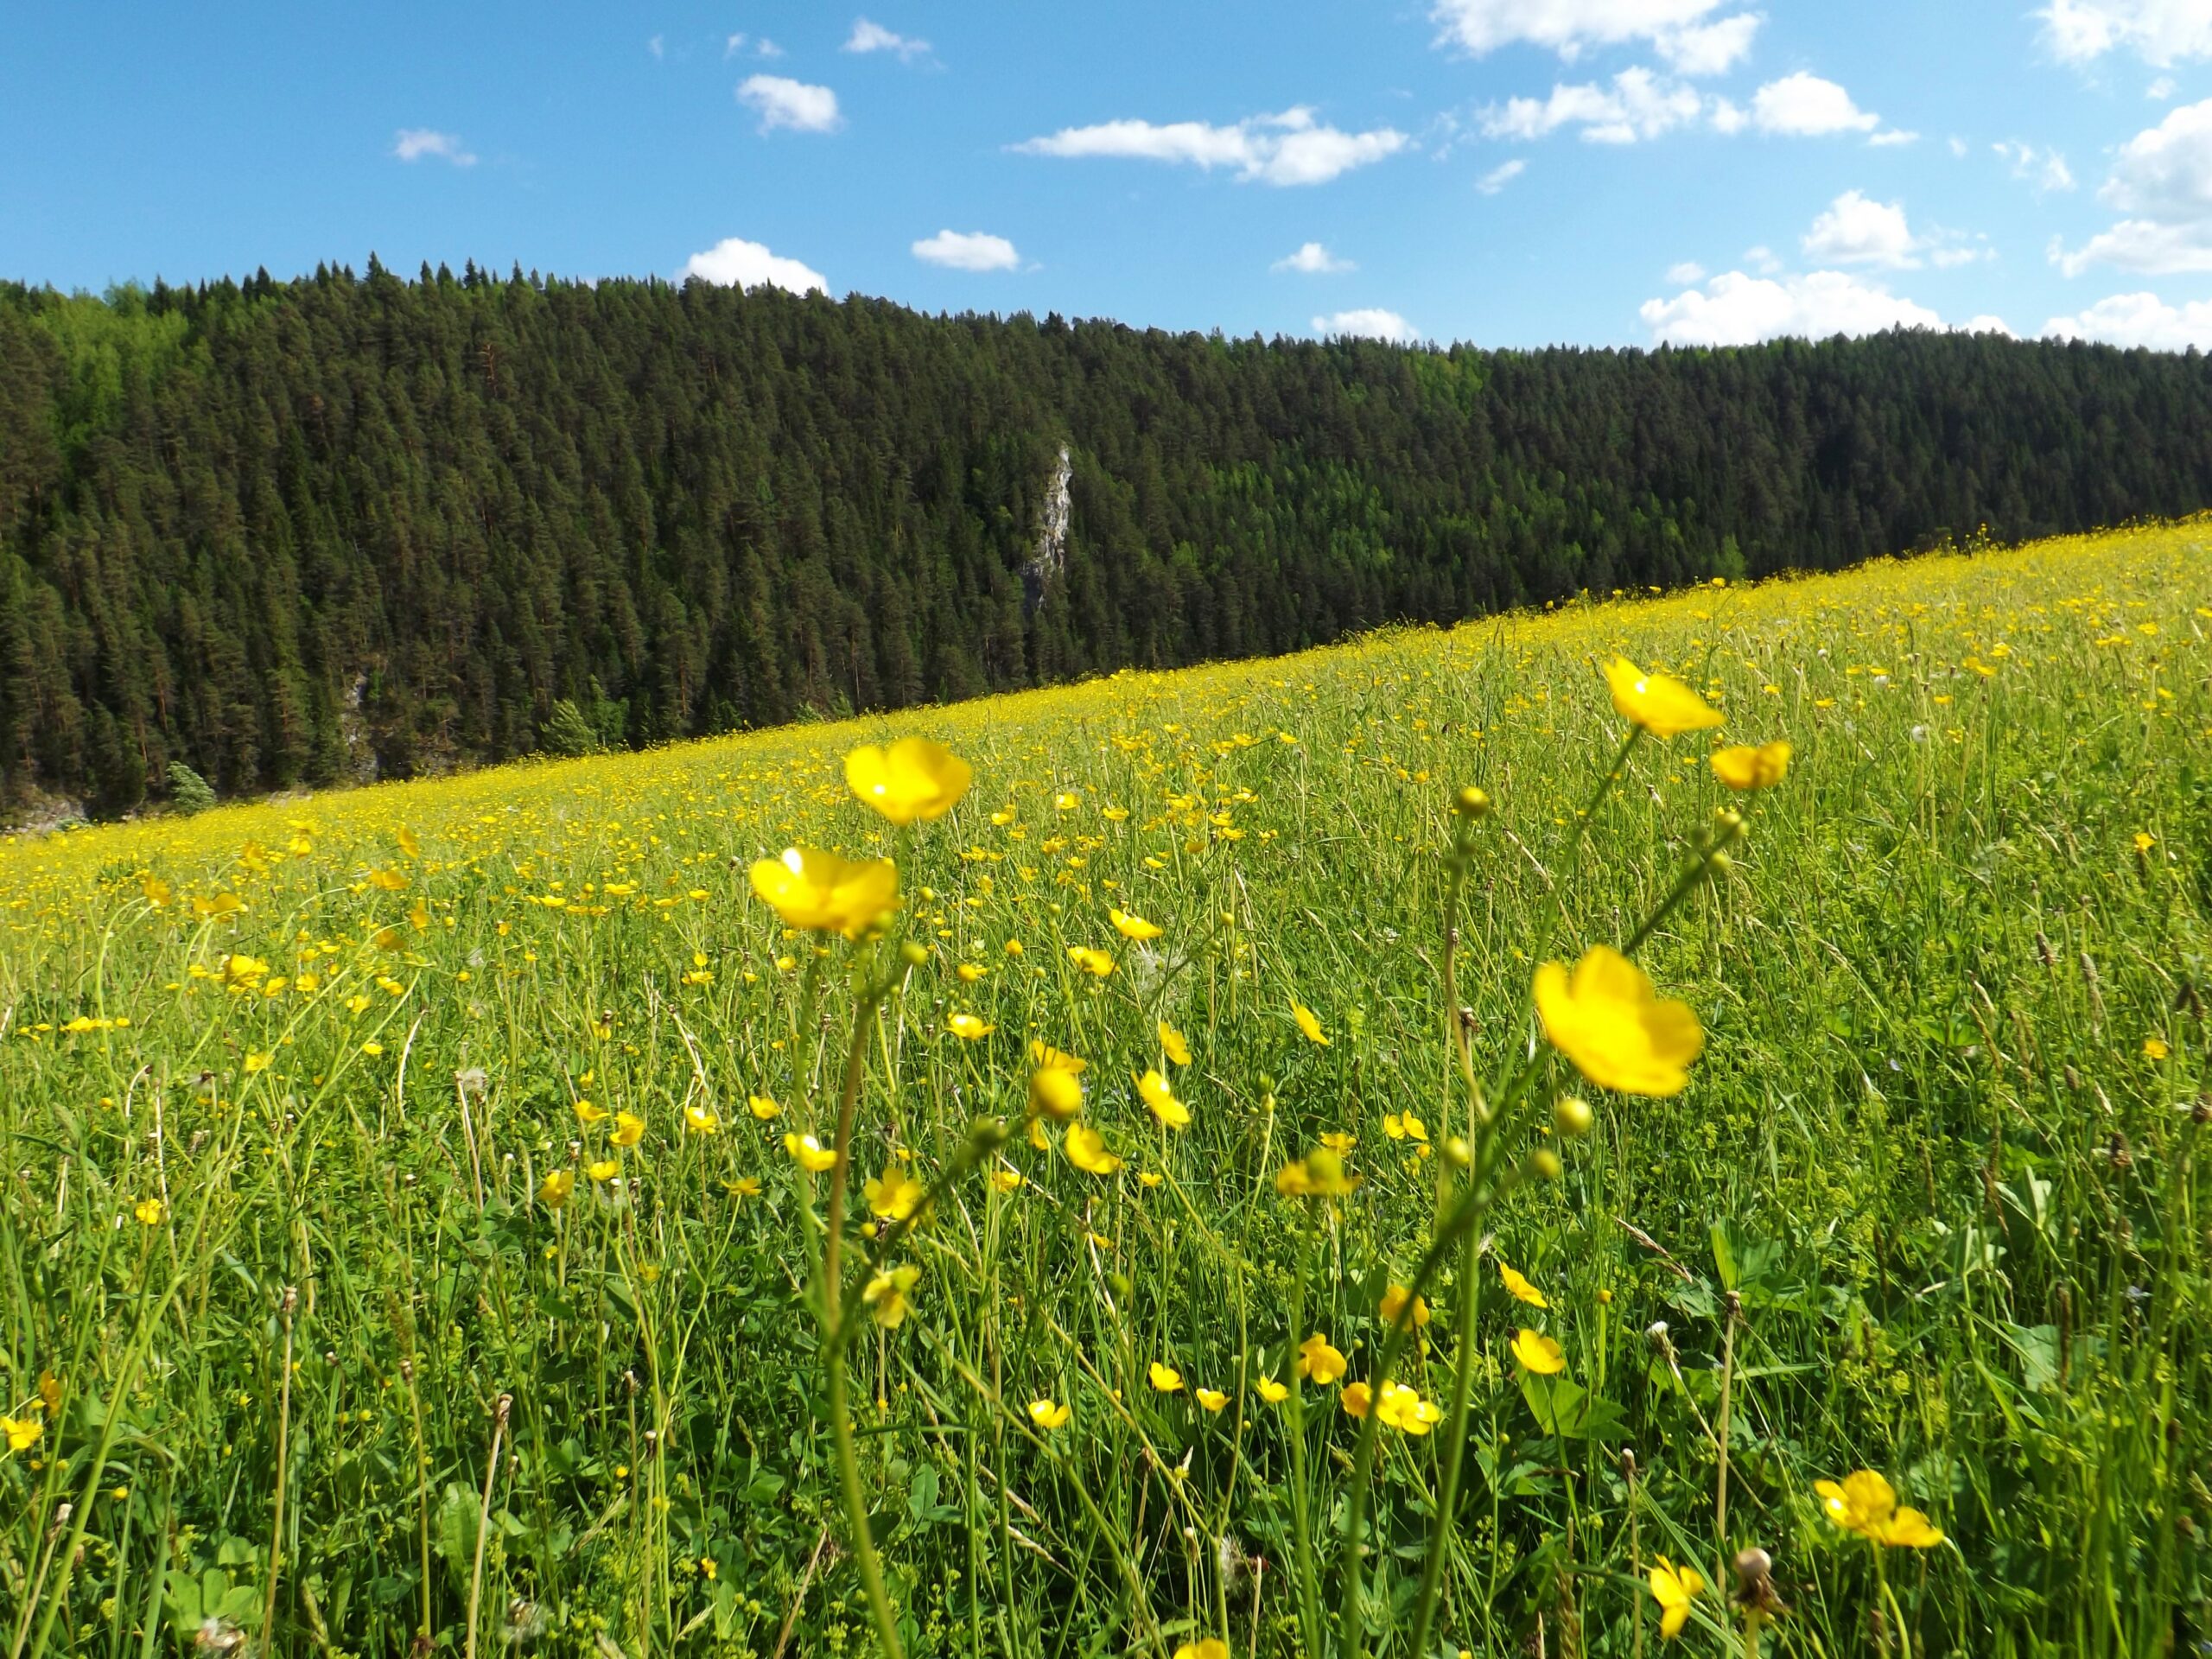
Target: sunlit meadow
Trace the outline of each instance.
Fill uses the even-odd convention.
[[[2212,524],[2198,522],[1796,582],[1612,601],[1225,668],[1112,679],[938,710],[62,833],[0,845],[0,1637],[16,1656],[289,1653],[1183,1655],[2172,1654],[2204,1640],[2211,1498],[2202,1130],[2212,837]]]

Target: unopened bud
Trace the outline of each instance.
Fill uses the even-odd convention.
[[[1471,785],[1459,790],[1453,801],[1453,810],[1459,816],[1469,820],[1478,820],[1488,815],[1491,808],[1491,799],[1484,791]]]
[[[1469,1167],[1471,1162],[1471,1149],[1464,1136],[1453,1135],[1447,1138],[1444,1149],[1446,1159],[1455,1167],[1464,1169]]]
[[[926,963],[929,959],[930,953],[927,948],[918,941],[909,940],[901,945],[901,957],[909,966],[918,968]]]
[[[1563,1166],[1557,1154],[1548,1147],[1538,1147],[1530,1154],[1529,1162],[1532,1173],[1544,1180],[1557,1180],[1563,1172]]]
[[[1594,1122],[1594,1113],[1587,1102],[1578,1096],[1562,1096],[1554,1103],[1554,1122],[1558,1134],[1569,1138],[1582,1138],[1590,1133]]]

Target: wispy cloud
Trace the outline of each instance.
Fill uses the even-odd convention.
[[[1351,170],[1386,158],[1409,146],[1408,136],[1389,127],[1352,133],[1318,122],[1310,108],[1300,107],[1224,126],[1193,121],[1157,124],[1142,119],[1125,119],[1069,129],[1011,146],[1018,153],[1060,157],[1116,157],[1192,165],[1206,170],[1230,166],[1242,181],[1255,180],[1274,186],[1313,185],[1329,181]]]
[[[392,154],[402,162],[411,163],[425,158],[441,159],[461,168],[476,165],[479,156],[467,149],[457,135],[425,128],[409,128],[397,130]]]
[[[1503,162],[1491,169],[1476,181],[1476,190],[1489,196],[1501,193],[1510,182],[1526,170],[1526,161],[1516,158]]]
[[[852,54],[893,53],[904,61],[927,55],[931,48],[927,40],[899,35],[864,17],[856,19],[850,34],[840,50]]]

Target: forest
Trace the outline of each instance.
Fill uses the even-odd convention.
[[[2196,510],[2212,503],[2212,380],[2201,357],[1924,331],[1720,350],[1497,350],[1176,334],[1052,316],[926,315],[880,299],[426,268],[410,283],[374,260],[305,276],[79,294],[0,285],[0,817],[130,815],[202,779],[222,797],[441,772],[541,751],[626,747],[1147,668],[1293,651],[1388,623],[1440,623],[1588,594],[1815,569],[1981,537],[2011,541]],[[1065,534],[1045,536],[1061,467],[1067,454]]]

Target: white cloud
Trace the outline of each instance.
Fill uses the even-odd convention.
[[[1879,117],[1858,109],[1843,86],[1802,71],[1759,86],[1752,99],[1751,120],[1763,131],[1789,136],[1821,136],[1845,130],[1870,131],[1879,124]]]
[[[2041,149],[2025,142],[2001,141],[1992,144],[1993,152],[2010,163],[2012,177],[2031,181],[2039,193],[2072,191],[2077,183],[2063,154],[2052,149]]]
[[[1336,257],[1320,242],[1310,241],[1301,245],[1294,252],[1273,263],[1270,269],[1276,271],[1294,271],[1306,274],[1327,274],[1344,272],[1357,269],[1355,262]]]
[[[1594,84],[1556,85],[1548,100],[1516,97],[1480,111],[1483,130],[1488,137],[1528,142],[1544,137],[1563,126],[1574,125],[1586,141],[1621,144],[1654,138],[1698,118],[1705,102],[1694,89],[1662,80],[1649,69],[1637,66],[1617,73],[1609,87]]]
[[[1514,179],[1525,171],[1526,162],[1516,158],[1507,161],[1491,169],[1476,181],[1476,188],[1479,193],[1489,195],[1497,194]]]
[[[2145,96],[2148,100],[2163,102],[2172,96],[2177,89],[2175,79],[2169,75],[2161,75],[2153,79],[2145,88]]]
[[[1325,337],[1363,337],[1404,344],[1416,338],[1415,331],[1404,317],[1393,311],[1375,307],[1339,311],[1329,316],[1312,319],[1313,332]]]
[[[1706,275],[1705,267],[1694,261],[1683,261],[1670,266],[1665,274],[1666,282],[1672,286],[1683,287],[1695,284],[1702,281]]]
[[[2212,99],[2171,111],[2158,126],[2139,133],[2120,148],[2099,198],[2127,216],[2073,252],[2054,244],[2050,257],[2069,276],[2100,262],[2151,274],[2212,270]]]
[[[2044,20],[2045,39],[2057,57],[2072,63],[2087,63],[2115,49],[2130,49],[2152,65],[2162,67],[2177,60],[2212,56],[2212,8],[2201,0],[2055,0],[2036,14]]]
[[[946,228],[934,236],[912,242],[911,252],[923,262],[959,270],[979,272],[1019,269],[1020,259],[1014,245],[1005,238],[983,232],[958,232]]]
[[[1118,157],[1192,164],[1206,170],[1223,166],[1236,168],[1239,181],[1257,180],[1275,186],[1319,184],[1399,152],[1411,143],[1404,134],[1388,128],[1355,133],[1318,123],[1310,109],[1300,106],[1279,114],[1253,118],[1228,127],[1198,122],[1155,124],[1140,119],[1126,119],[1070,129],[1011,146],[1020,153],[1063,157]]]
[[[931,48],[927,40],[901,35],[862,16],[856,19],[850,35],[841,49],[846,53],[866,54],[885,51],[894,53],[902,61],[909,61],[917,56],[926,55]]]
[[[1957,136],[1953,136],[1947,140],[1948,146],[1952,156],[1955,158],[1963,158],[1968,154],[1969,147],[1966,140]]]
[[[801,132],[826,132],[836,130],[842,124],[835,91],[825,86],[810,85],[785,77],[754,73],[736,89],[737,99],[759,112],[763,134],[782,127]]]
[[[1996,334],[2010,338],[2018,337],[2002,318],[1991,314],[1980,314],[1955,327],[1955,332],[1974,334]]]
[[[465,168],[475,165],[479,157],[466,149],[458,136],[428,129],[400,129],[396,134],[392,155],[407,163],[428,157],[445,160],[456,167]]]
[[[785,54],[785,50],[772,40],[763,37],[759,41],[756,48],[757,54],[762,59],[775,60],[783,58]]]
[[[1642,41],[1656,44],[1664,37],[1731,27],[1739,20],[1709,25],[1705,21],[1722,0],[1435,0],[1430,16],[1440,29],[1440,42],[1479,55],[1507,45],[1523,43],[1548,48],[1571,61],[1587,47]]]
[[[1653,40],[1657,50],[1676,73],[1691,76],[1711,76],[1725,73],[1749,54],[1754,36],[1763,20],[1759,14],[1745,13],[1707,24],[1659,33]]]
[[[646,43],[648,51],[656,60],[664,58],[664,37],[658,34],[649,38]]]
[[[734,56],[744,48],[748,38],[747,34],[740,32],[727,36],[724,56],[725,60]]]
[[[1889,129],[1873,133],[1866,142],[1872,147],[1900,147],[1916,143],[1920,136],[1917,131],[1895,129]]]
[[[680,274],[686,278],[696,276],[717,284],[750,289],[767,284],[799,295],[810,291],[829,292],[826,280],[820,273],[797,260],[775,255],[763,245],[739,238],[728,238],[707,251],[691,255]]]
[[[1764,275],[1772,275],[1783,270],[1782,263],[1765,245],[1757,245],[1746,250],[1744,256],[1745,262]]]
[[[1710,120],[1714,130],[1725,136],[1732,136],[1742,130],[1749,121],[1749,115],[1731,99],[1724,97],[1715,97],[1710,107]]]
[[[1670,300],[1651,299],[1640,307],[1640,315],[1656,340],[1683,345],[1746,345],[1785,335],[1820,339],[1840,334],[1863,334],[1897,327],[1942,327],[1938,314],[1854,275],[1833,270],[1774,279],[1732,270],[1715,276],[1702,288],[1690,288]]]
[[[1800,244],[1804,253],[1812,262],[1832,264],[1870,264],[1893,269],[1917,268],[1919,244],[1911,233],[1901,202],[1883,203],[1871,199],[1856,188],[1838,196],[1815,219]]]
[[[2109,296],[2070,316],[2052,317],[2044,327],[2045,335],[2101,341],[2122,346],[2142,346],[2162,351],[2183,351],[2191,346],[2212,350],[2212,302],[2188,302],[2177,308],[2165,303],[2152,293],[2139,292]]]

